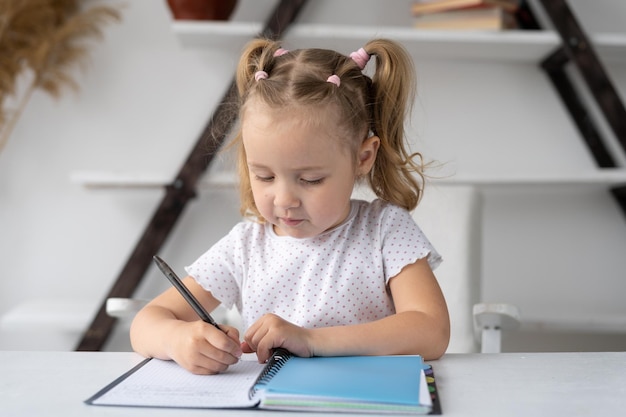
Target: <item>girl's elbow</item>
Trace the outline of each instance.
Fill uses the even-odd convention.
[[[442,357],[446,351],[449,344],[450,338],[450,325],[448,320],[446,323],[442,324],[435,330],[433,332],[430,348],[428,350],[427,355],[423,355],[425,360],[436,360]]]
[[[441,358],[445,353],[447,349],[448,345],[449,339],[444,339],[446,340],[441,340],[441,342],[433,345],[432,350],[427,357],[423,358],[426,360],[436,360]]]

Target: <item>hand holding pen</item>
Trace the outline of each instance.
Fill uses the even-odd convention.
[[[240,348],[233,353],[225,352],[219,352],[222,350],[217,346],[209,345],[208,338],[205,343],[207,346],[201,347],[187,356],[198,357],[197,361],[205,363],[208,361],[204,356],[211,356],[212,361],[211,366],[193,365],[184,360],[176,360],[180,365],[195,373],[215,373],[223,371],[231,364],[232,359],[228,360],[229,356],[233,355],[237,358],[241,356],[241,352]],[[170,282],[193,309],[203,322],[210,324],[231,338],[235,338],[228,326],[221,327],[204,308],[196,298],[183,283],[173,270],[158,256],[154,256],[153,259],[159,268]],[[189,326],[194,326],[194,323],[189,323]],[[194,362],[193,360],[188,362]]]

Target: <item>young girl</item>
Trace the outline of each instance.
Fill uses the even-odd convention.
[[[237,69],[237,84],[240,96],[240,129],[234,141],[239,148],[242,213],[253,220],[241,222],[186,270],[189,276],[182,281],[209,312],[221,304],[238,307],[246,330],[241,343],[237,329],[221,324],[221,330],[201,321],[173,287],[157,297],[138,313],[130,329],[133,348],[143,356],[171,359],[194,373],[207,374],[222,372],[237,361],[243,353],[256,352],[259,362],[267,361],[273,348],[282,347],[300,356],[419,354],[426,359],[436,359],[445,352],[449,338],[449,320],[446,304],[432,270],[440,263],[440,257],[408,213],[416,206],[421,195],[422,174],[419,154],[410,154],[404,142],[404,118],[413,99],[414,73],[411,58],[398,43],[378,38],[347,57],[331,50],[313,49],[287,51],[271,40],[254,40],[246,47]],[[356,183],[365,180],[379,198],[371,203],[350,199]],[[375,70],[372,79],[362,72],[371,57],[375,57]]]

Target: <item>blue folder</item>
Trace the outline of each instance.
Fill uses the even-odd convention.
[[[363,356],[303,358],[292,356],[288,357],[271,367],[267,375],[261,377],[254,387],[254,395],[260,398],[261,408],[300,410],[310,409],[332,411],[358,410],[362,412],[391,412],[426,413],[432,411],[432,403],[425,380],[424,370],[428,368],[420,356]]]

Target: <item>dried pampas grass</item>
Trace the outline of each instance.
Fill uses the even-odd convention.
[[[88,56],[88,39],[98,39],[102,37],[102,27],[107,23],[121,20],[119,9],[100,4],[85,6],[90,1],[72,0],[0,0],[0,152],[4,148],[11,132],[34,90],[41,89],[57,99],[66,87],[77,91],[79,86],[72,76],[71,69],[76,65],[83,64]]]

